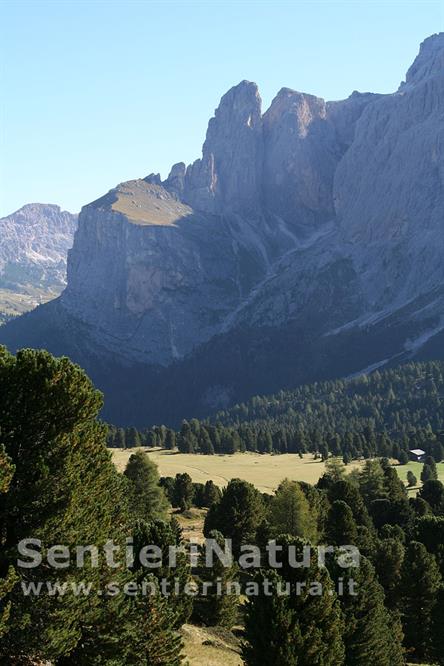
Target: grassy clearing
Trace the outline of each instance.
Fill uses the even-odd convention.
[[[239,654],[240,649],[239,642],[230,632],[218,627],[198,627],[191,625],[184,625],[181,630],[182,637],[184,642],[184,653],[190,666],[227,666],[239,666],[244,663]]]
[[[407,482],[407,474],[409,470],[413,472],[416,477],[418,481],[418,485],[414,488],[409,489],[409,495],[413,495],[417,493],[420,489],[422,485],[420,479],[423,466],[423,463],[417,462],[410,462],[406,465],[397,465],[396,469],[399,476],[406,484]],[[439,463],[437,466],[438,475],[438,479],[444,483],[444,463]]]
[[[158,185],[150,184],[143,180],[133,180],[119,185],[115,192],[115,200],[112,204],[112,209],[125,215],[134,223],[140,225],[146,225],[167,226],[176,224],[181,219],[190,216],[193,212],[191,208],[179,202],[173,197],[165,197],[165,192]]]
[[[6,317],[12,317],[20,315],[35,308],[39,305],[57,297],[62,289],[40,289],[28,284],[28,287],[22,289],[22,294],[5,288],[0,288],[0,313]]]
[[[201,509],[193,507],[193,508],[183,513],[178,512],[174,512],[174,517],[177,519],[182,530],[184,540],[187,542],[191,541],[196,542],[203,542],[204,538],[203,532],[205,517],[207,513],[207,509]]]
[[[240,478],[254,484],[260,491],[272,493],[284,478],[315,484],[323,474],[325,470],[325,464],[318,460],[314,460],[312,454],[305,454],[302,459],[297,455],[293,454],[274,455],[266,454],[242,453],[231,455],[219,455],[209,456],[194,454],[183,454],[162,450],[148,450],[149,456],[158,465],[160,476],[174,476],[178,473],[188,472],[194,482],[204,483],[211,478],[219,487],[226,486],[232,478]],[[113,459],[118,469],[122,471],[125,467],[128,459],[131,454],[131,450],[112,450]],[[360,466],[362,462],[353,462],[347,467],[349,471]]]
[[[207,456],[196,454],[184,454],[158,449],[147,449],[150,458],[156,462],[161,476],[174,476],[178,473],[188,472],[194,482],[204,483],[210,479],[220,487],[226,486],[230,479],[239,478],[251,482],[262,492],[272,493],[284,478],[315,484],[325,471],[325,464],[319,460],[314,460],[312,454],[305,454],[302,459],[297,455],[293,454],[272,455],[268,454],[242,453],[231,455],[221,455]],[[400,478],[406,483],[408,470],[412,471],[418,479],[418,486],[408,491],[415,494],[421,486],[420,479],[423,463],[411,462],[406,465],[395,465]],[[129,449],[112,449],[113,460],[119,470],[123,471],[133,450]],[[437,465],[439,480],[444,483],[444,462]],[[362,461],[355,461],[346,467],[348,471],[358,468],[362,465]]]
[[[423,467],[423,463],[417,462],[410,462],[406,465],[400,465],[396,466],[397,471],[399,476],[403,481],[407,481],[407,474],[409,470],[412,471],[419,481]],[[444,463],[439,463],[437,466],[439,480],[444,483]]]

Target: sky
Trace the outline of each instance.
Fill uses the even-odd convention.
[[[144,0],[0,0],[0,215],[5,216],[29,202],[55,203],[74,213],[122,181],[160,172],[164,179],[175,162],[192,162],[200,155],[208,121],[225,91],[245,78],[258,83],[265,110],[280,88],[288,87],[330,99],[346,98],[353,90],[389,93],[396,90],[418,51],[420,42],[431,34],[444,30],[444,0],[325,1],[203,1],[159,2]]]

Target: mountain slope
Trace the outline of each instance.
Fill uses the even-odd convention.
[[[384,432],[399,440],[407,433],[413,436],[416,429],[440,431],[443,438],[444,414],[444,363],[436,361],[427,363],[413,362],[370,374],[308,385],[266,396],[256,396],[246,402],[219,413],[210,419],[212,423],[220,423],[226,426],[237,426],[250,423],[258,427],[266,423],[291,426],[309,432],[335,432],[339,434],[363,432],[366,427],[380,433]]]
[[[433,348],[435,356],[442,356],[441,346],[432,344],[444,329],[444,229],[444,35],[428,37],[398,91],[388,96],[354,92],[347,100],[331,102],[284,87],[263,115],[257,85],[244,81],[225,94],[209,125],[201,158],[188,167],[176,163],[165,182],[156,174],[117,186],[102,198],[83,208],[73,248],[68,259],[68,284],[60,299],[1,329],[0,340],[15,348],[25,345],[45,346],[57,353],[68,353],[86,368],[107,395],[107,417],[116,422],[142,424],[161,420],[174,424],[184,415],[202,415],[248,396],[406,360]]]
[[[0,219],[0,312],[5,317],[17,315],[59,295],[66,284],[66,275],[67,253],[72,244],[78,216],[61,210],[58,206],[41,204],[28,204],[9,216]]]

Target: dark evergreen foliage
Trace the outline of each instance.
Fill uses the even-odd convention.
[[[167,518],[168,503],[166,495],[159,482],[159,476],[157,467],[143,450],[139,450],[131,455],[127,464],[124,474],[128,482],[128,499],[131,513],[141,519],[146,521],[150,521],[156,518]]]
[[[257,530],[265,516],[265,508],[261,493],[251,484],[239,479],[233,479],[223,491],[220,501],[210,508],[205,521],[204,533],[207,538],[213,530],[219,531],[223,536],[232,540],[233,553],[238,556],[241,545],[255,543]]]
[[[279,666],[311,666],[315,664],[322,666],[341,666],[344,662],[343,623],[341,610],[327,569],[318,566],[316,555],[311,555],[309,567],[295,568],[289,565],[289,547],[294,547],[300,560],[306,542],[298,538],[283,536],[276,540],[283,549],[282,554],[283,569],[266,569],[256,577],[255,581],[259,586],[259,595],[250,597],[245,610],[245,634],[246,642],[242,651],[247,666],[262,666],[267,663]],[[268,582],[275,594],[268,595],[263,587],[264,581]],[[324,591],[321,595],[310,594],[315,587]],[[285,594],[287,582],[290,587],[290,594]]]
[[[55,568],[43,565],[36,568],[17,568],[18,582],[12,568],[17,558],[17,544],[24,538],[40,539],[45,550],[56,544],[64,544],[73,553],[77,545],[95,544],[100,554],[109,540],[124,551],[134,518],[129,511],[127,479],[116,471],[105,445],[106,429],[96,420],[103,400],[82,370],[65,358],[56,359],[46,352],[23,350],[14,357],[0,347],[0,423],[1,437],[0,458],[0,594],[3,598],[0,619],[0,663],[28,663],[48,660],[62,664],[123,666],[129,664],[179,664],[181,647],[170,620],[171,611],[158,593],[150,600],[132,599],[124,595],[98,594],[110,585],[123,588],[132,575],[125,567],[111,568],[101,555],[96,568],[88,556],[80,569],[71,559],[66,568]],[[47,584],[91,585],[92,593],[87,595],[70,593],[62,596],[51,595]],[[43,580],[45,586],[39,595],[24,595],[21,583],[37,585]]]

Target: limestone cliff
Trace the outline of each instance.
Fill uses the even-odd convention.
[[[444,150],[444,33],[427,38],[399,90],[387,95],[354,92],[347,100],[331,102],[284,87],[264,114],[256,84],[244,81],[226,93],[209,124],[201,158],[188,167],[183,163],[174,164],[166,181],[155,175],[121,184],[100,199],[84,207],[68,264],[68,285],[60,300],[2,329],[0,338],[13,347],[25,344],[44,345],[57,352],[66,352],[85,365],[107,394],[109,419],[147,424],[150,420],[175,422],[184,415],[202,414],[237,399],[318,378],[347,374],[401,360],[432,349],[444,328]]]
[[[37,204],[28,204],[12,214],[0,219],[0,324],[3,317],[14,316],[32,308],[41,303],[60,294],[66,284],[67,257],[68,249],[72,246],[77,220],[77,216],[62,210],[56,205]]]

